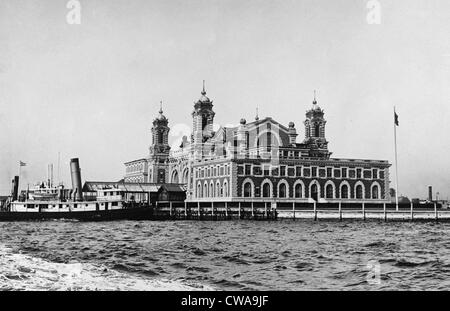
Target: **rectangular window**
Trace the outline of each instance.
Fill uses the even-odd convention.
[[[220,176],[223,176],[224,172],[224,168],[222,167],[221,166],[219,170]]]
[[[298,177],[302,176],[302,168],[301,166],[297,166],[296,169],[296,176]]]
[[[356,176],[356,174],[355,169],[350,169],[349,172],[349,178],[350,178],[354,179]]]
[[[379,169],[375,168],[373,169],[372,170],[372,178],[374,179],[378,179],[378,170]]]
[[[317,167],[312,167],[312,177],[317,177]]]
[[[245,165],[245,175],[251,175],[251,165]]]
[[[295,175],[295,167],[288,167],[288,176],[290,177],[294,177]]]
[[[321,178],[325,178],[326,176],[326,170],[321,168],[320,170],[319,168],[319,177]]]
[[[347,178],[347,168],[342,168],[342,178]]]
[[[303,173],[304,177],[310,177],[311,173],[311,172],[310,168],[304,168]]]
[[[279,176],[279,168],[277,167],[273,167],[272,170],[272,176]]]
[[[326,169],[327,173],[327,178],[332,178],[333,177],[332,174],[333,171],[332,168],[328,168]]]
[[[253,169],[253,174],[257,176],[260,176],[262,173],[261,167],[259,166],[254,166]]]
[[[281,166],[280,169],[280,176],[286,176],[286,166]]]
[[[362,171],[359,167],[357,170],[356,168],[356,178],[359,179],[360,179],[362,175]]]
[[[363,173],[363,178],[366,179],[370,179],[372,178],[372,174],[371,170],[364,170]]]
[[[336,178],[340,178],[341,176],[341,170],[339,169],[334,169],[334,177]]]
[[[244,173],[244,167],[241,165],[239,165],[238,168],[238,175],[243,175]]]
[[[268,165],[264,165],[264,176],[269,176],[270,174],[270,167]]]

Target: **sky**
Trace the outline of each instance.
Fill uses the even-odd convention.
[[[124,162],[145,157],[151,142],[150,130],[152,120],[157,116],[161,99],[171,127],[170,142],[176,142],[191,125],[192,104],[200,97],[202,81],[206,80],[207,95],[213,100],[217,125],[237,124],[242,117],[253,121],[258,106],[260,117],[270,116],[286,126],[292,120],[296,125],[299,143],[304,135],[303,121],[316,89],[318,103],[324,110],[327,121],[326,134],[333,157],[387,160],[394,164],[394,141],[393,110],[395,105],[401,125],[397,128],[399,193],[412,198],[426,198],[428,184],[443,198],[450,197],[450,87],[450,2],[446,0],[380,0],[380,24],[368,23],[368,15],[374,12],[368,0],[182,0],[81,0],[80,24],[68,24],[68,15],[71,11],[66,0],[0,0],[0,194],[9,194],[11,178],[19,173],[18,161],[26,162],[28,166],[22,168],[22,185],[47,179],[47,164],[54,163],[54,177],[70,185],[69,159],[79,157],[83,180],[116,181],[124,177]],[[390,171],[393,188],[395,181],[395,166]]]

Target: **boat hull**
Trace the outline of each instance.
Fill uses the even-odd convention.
[[[90,211],[53,212],[0,212],[0,221],[19,221],[40,220],[69,219],[83,221],[101,221],[124,220],[149,220],[153,219],[153,208],[149,207],[138,207],[136,208],[118,209],[112,210]]]

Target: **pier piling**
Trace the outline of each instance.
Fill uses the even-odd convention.
[[[365,208],[365,204],[363,201],[362,205],[362,209],[363,219],[365,222],[366,218]]]
[[[438,213],[437,208],[437,204],[435,201],[434,205],[435,219],[437,222],[438,220]]]
[[[293,215],[293,219],[294,221],[296,217],[295,216],[295,202],[292,203]]]
[[[314,220],[317,221],[317,208],[316,201],[314,201]]]
[[[410,220],[413,221],[413,204],[411,201],[410,206]]]

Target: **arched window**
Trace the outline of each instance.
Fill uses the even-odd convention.
[[[341,198],[343,199],[347,199],[349,198],[348,187],[348,186],[344,184],[343,186],[342,184],[341,191]]]
[[[333,186],[330,184],[329,183],[326,187],[326,198],[330,199],[334,197],[333,194]]]
[[[315,200],[317,201],[319,197],[318,188],[317,184],[315,183],[313,184],[312,184],[310,189],[311,189],[310,197]]]
[[[296,184],[295,187],[295,197],[298,198],[302,198],[302,193],[303,189],[302,184]]]
[[[214,196],[219,197],[221,196],[221,188],[220,183],[218,180],[216,183],[216,190],[215,188],[216,195]]]
[[[188,182],[189,170],[187,169],[185,169],[183,173],[182,182],[183,184],[187,184]]]
[[[271,197],[271,185],[269,183],[265,183],[263,186],[263,192],[262,190],[263,197]]]
[[[372,199],[379,199],[379,189],[378,185],[374,185],[372,188]]]
[[[206,183],[205,182],[203,189],[203,197],[206,197],[204,198],[208,197],[208,187]]]
[[[158,144],[162,144],[164,143],[163,138],[163,131],[158,131]]]
[[[201,188],[200,182],[197,186],[197,197],[200,198],[202,197]]]
[[[224,181],[223,186],[223,191],[224,197],[228,197],[229,196],[228,192],[229,194],[229,190],[227,181]]]
[[[286,196],[286,185],[285,183],[281,183],[279,186],[279,190],[278,197],[281,198],[286,198],[287,194]]]
[[[316,137],[320,137],[320,124],[315,124],[315,134],[314,136]]]
[[[252,187],[250,182],[246,182],[245,184],[244,182],[243,191],[243,196],[246,197],[251,197],[252,195],[251,191]]]
[[[211,181],[210,185],[209,194],[210,197],[214,197],[214,185]]]
[[[356,198],[358,199],[362,199],[363,197],[363,189],[361,185],[357,185],[355,189]]]
[[[177,173],[176,169],[172,174],[172,183],[179,183],[178,171]]]

